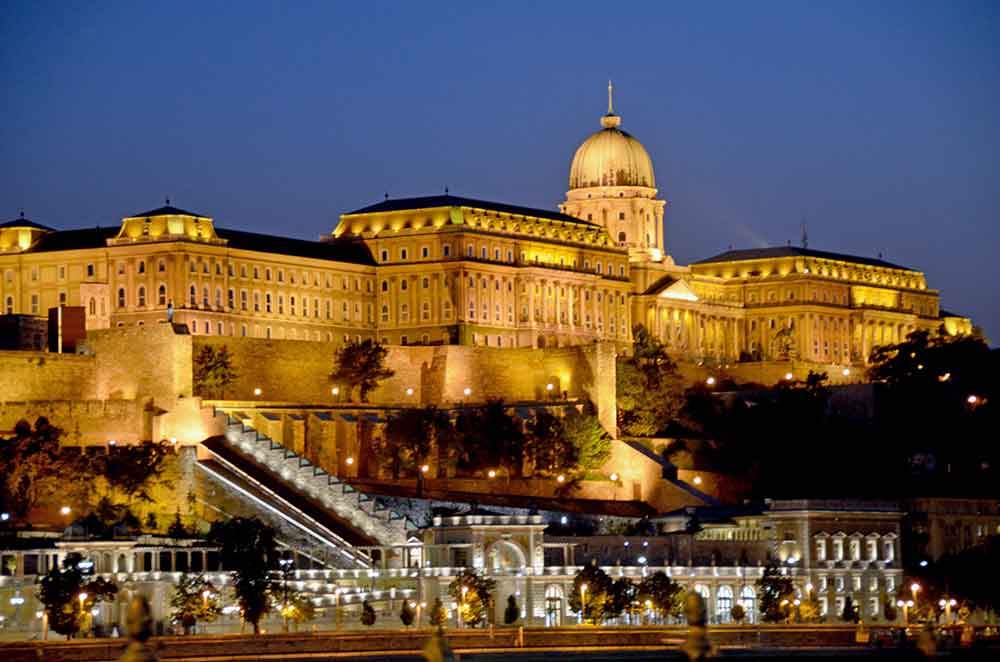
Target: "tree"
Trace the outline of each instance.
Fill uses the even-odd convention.
[[[447,617],[447,613],[440,597],[436,597],[431,606],[429,614],[429,623],[433,626],[442,626],[446,621]]]
[[[490,399],[484,406],[463,412],[456,422],[456,434],[460,436],[463,447],[473,451],[465,454],[465,461],[459,464],[468,471],[503,470],[509,476],[521,476],[525,455],[526,437],[519,422],[507,413],[507,407],[500,399]]]
[[[179,509],[175,511],[175,517],[173,521],[169,526],[166,533],[168,537],[179,539],[183,539],[191,537],[191,532],[186,528],[181,519]]]
[[[787,618],[789,611],[787,607],[795,598],[795,589],[792,579],[786,575],[782,575],[774,559],[769,559],[764,568],[762,576],[756,583],[759,600],[759,609],[764,621],[769,622],[779,622]]]
[[[588,619],[596,624],[599,619],[603,619],[610,610],[609,600],[611,595],[613,582],[609,576],[594,562],[581,568],[574,577],[572,594],[569,596],[568,603],[572,610],[580,613],[585,623]]]
[[[164,442],[143,441],[137,444],[126,444],[109,447],[107,453],[96,462],[99,474],[104,477],[110,487],[121,493],[129,504],[136,498],[145,502],[152,502],[149,491],[152,482],[161,476],[165,468],[166,459],[173,451],[171,446]]]
[[[733,621],[738,624],[742,624],[743,621],[746,617],[746,612],[744,608],[741,604],[737,603],[738,604],[734,604],[730,611],[730,615]]]
[[[99,577],[87,582],[81,563],[84,559],[79,553],[73,552],[64,557],[61,567],[52,569],[39,580],[38,597],[48,615],[49,627],[54,631],[69,638],[81,629],[86,620],[86,616],[97,602],[109,601],[117,594],[118,588],[116,584]],[[80,600],[85,593],[85,598]]]
[[[853,600],[852,596],[848,595],[845,599],[843,609],[840,617],[842,621],[849,623],[857,623],[859,619],[858,609]]]
[[[297,591],[290,591],[287,599],[282,608],[282,616],[294,624],[296,631],[300,624],[309,622],[315,618],[316,614],[316,610],[314,602],[307,594]]]
[[[218,546],[220,559],[224,567],[231,570],[234,592],[243,614],[243,618],[253,626],[254,634],[259,634],[259,621],[272,607],[272,582],[271,575],[277,564],[278,556],[274,530],[255,517],[249,518],[235,517],[229,520],[213,522],[206,539]]]
[[[16,520],[24,520],[35,506],[58,495],[73,498],[67,493],[77,489],[84,489],[89,485],[91,473],[89,465],[80,454],[64,452],[61,443],[63,430],[52,425],[46,417],[38,417],[33,428],[27,421],[22,419],[15,424],[13,437],[0,440],[0,508],[11,513]]]
[[[1000,535],[993,535],[981,540],[978,544],[955,553],[944,556],[934,566],[934,573],[931,578],[938,585],[947,584],[950,595],[958,596],[971,607],[985,610],[1000,611],[1000,573],[996,572],[1000,564]],[[921,596],[921,603],[926,603],[931,596],[925,590]],[[923,581],[924,587],[929,586],[931,582]]]
[[[631,357],[620,357],[617,362],[616,381],[618,424],[624,434],[636,436],[654,436],[677,418],[684,401],[682,383],[675,365],[668,355],[663,345],[642,325],[636,325],[633,329],[633,344]]]
[[[487,609],[491,602],[491,596],[497,582],[466,568],[449,584],[448,591],[449,595],[459,606],[459,615],[462,621],[468,626],[474,626],[482,622],[487,616]]]
[[[451,425],[446,415],[433,407],[422,409],[407,409],[390,418],[386,424],[383,433],[383,440],[376,452],[380,462],[390,465],[393,479],[398,479],[402,470],[412,473],[419,473],[420,467],[429,457],[436,441],[440,446],[440,431]]]
[[[361,615],[360,619],[362,624],[369,627],[375,624],[376,618],[376,612],[366,599],[363,602]]]
[[[206,580],[203,575],[192,575],[184,573],[175,587],[170,602],[172,610],[172,619],[181,624],[185,635],[189,634],[198,621],[209,622],[216,620],[221,613],[221,605],[218,592],[212,583]]]
[[[236,381],[239,376],[233,365],[233,360],[227,345],[217,347],[210,345],[203,345],[194,359],[193,382],[195,393],[202,395],[211,394],[220,398],[224,398],[226,388]]]
[[[360,342],[350,341],[337,351],[334,370],[330,376],[330,381],[343,387],[349,399],[354,390],[358,390],[361,402],[367,402],[369,393],[377,387],[381,381],[392,377],[396,373],[385,365],[388,351],[383,345],[370,339],[366,339]]]
[[[561,419],[553,415],[548,409],[540,409],[529,423],[525,443],[525,456],[531,464],[535,475],[542,477],[553,477],[572,469],[577,465],[576,449],[566,437]]]
[[[649,600],[653,609],[661,618],[667,616],[679,616],[681,611],[684,591],[681,585],[674,581],[662,571],[657,571],[642,578],[638,588],[638,600],[642,604]]]
[[[820,605],[817,597],[815,591],[808,591],[802,599],[798,609],[799,613],[799,617],[802,622],[809,623],[819,622],[821,619]]]
[[[399,617],[404,627],[409,627],[414,621],[414,612],[409,601],[404,599],[401,606]]]
[[[507,603],[504,613],[504,623],[507,625],[514,625],[520,618],[520,609],[516,600],[515,595],[512,594],[508,596]]]
[[[589,412],[578,412],[572,409],[565,417],[563,421],[563,433],[566,440],[573,449],[576,462],[576,472],[581,474],[598,469],[605,463],[610,455],[611,440],[595,415]]]
[[[615,618],[626,612],[632,612],[637,597],[638,587],[626,577],[621,577],[613,581],[608,597],[604,614],[604,618]]]

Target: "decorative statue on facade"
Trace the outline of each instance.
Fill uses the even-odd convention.
[[[146,643],[152,633],[152,620],[150,607],[146,598],[140,595],[133,598],[129,605],[126,620],[129,642],[119,662],[156,662],[160,660],[151,647]]]
[[[707,612],[704,600],[697,592],[691,591],[686,594],[684,602],[684,610],[685,618],[688,624],[688,637],[682,645],[681,650],[689,660],[705,660],[715,655],[707,636]]]
[[[797,347],[794,335],[794,323],[793,323],[777,332],[772,340],[772,345],[771,354],[774,359],[781,360],[794,359],[798,356]]]

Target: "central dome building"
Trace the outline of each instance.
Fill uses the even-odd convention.
[[[608,92],[608,113],[601,117],[602,128],[584,141],[576,151],[571,164],[567,200],[559,207],[563,213],[604,226],[618,246],[628,249],[630,261],[661,261],[664,257],[663,234],[662,226],[665,201],[657,199],[657,191],[652,161],[641,142],[620,128],[622,118],[614,113],[612,96],[613,88],[609,81]]]

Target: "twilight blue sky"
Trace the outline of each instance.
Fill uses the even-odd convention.
[[[652,156],[661,193],[670,201],[666,224],[668,250],[683,264],[724,250],[796,241],[805,218],[812,247],[875,256],[920,269],[943,294],[943,307],[972,315],[996,341],[1000,328],[998,213],[1000,209],[1000,3],[991,1],[669,2],[250,2],[6,2],[0,12],[0,82],[5,95],[0,124],[0,218],[13,218],[20,206],[34,220],[60,228],[115,223],[123,216],[157,206],[168,193],[175,204],[213,216],[219,225],[310,238],[330,230],[339,214],[382,199],[444,192],[554,209],[565,193],[570,159],[577,145],[598,126],[608,77],[614,78],[623,127],[643,141]]]

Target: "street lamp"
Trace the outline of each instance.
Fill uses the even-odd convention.
[[[78,597],[80,605],[81,625],[81,630],[86,622],[86,617],[84,609],[84,605],[86,600],[88,596],[88,592],[81,592]]]
[[[706,385],[711,386],[715,385],[716,381],[715,377],[710,377],[709,376],[706,380]]]
[[[939,606],[945,610],[945,620],[946,624],[951,624],[952,618],[952,608],[957,605],[957,601],[954,599],[941,599],[939,602]]]
[[[461,627],[465,627],[464,613],[466,609],[466,595],[468,591],[468,586],[461,586],[461,604],[458,613],[459,618]]]
[[[284,631],[288,632],[288,619],[290,611],[288,601],[288,578],[294,562],[292,558],[284,557],[279,560],[279,565],[281,569],[283,582],[283,595],[282,612],[284,619]]]
[[[64,516],[69,515],[72,509],[68,506],[62,506],[60,510],[60,513]]]
[[[918,603],[918,593],[921,589],[921,586],[915,582],[910,585],[911,592],[913,596],[914,603]]]
[[[562,483],[565,482],[565,477],[563,474],[559,474],[556,479],[558,483]]]

